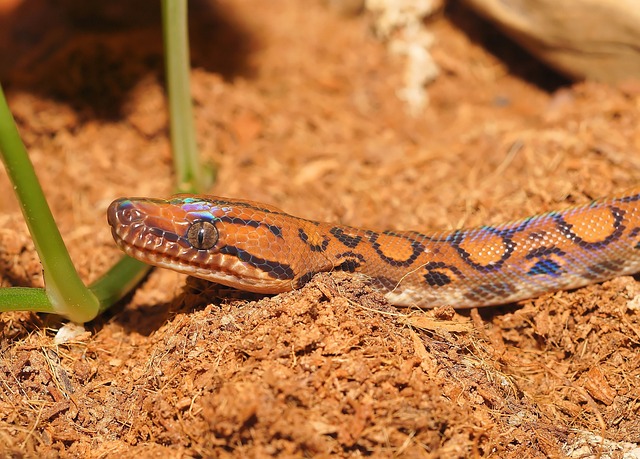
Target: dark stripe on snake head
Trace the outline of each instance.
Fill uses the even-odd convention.
[[[282,231],[280,227],[273,225],[267,224],[262,221],[254,220],[247,220],[237,217],[229,216],[225,216],[217,217],[216,220],[226,223],[234,224],[242,226],[249,226],[254,228],[258,228],[262,226],[266,227],[270,231],[277,237],[282,238]]]
[[[219,253],[232,255],[255,268],[267,273],[271,277],[281,280],[294,279],[296,275],[290,265],[273,261],[263,259],[241,249],[239,249],[233,246],[225,246],[220,248]]]

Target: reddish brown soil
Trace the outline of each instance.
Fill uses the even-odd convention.
[[[640,287],[631,277],[507,306],[468,311],[403,311],[390,307],[361,280],[342,275],[320,275],[299,291],[270,298],[245,298],[165,270],[155,270],[127,301],[87,325],[87,335],[68,345],[52,344],[59,319],[30,313],[0,314],[0,455],[14,457],[444,457],[592,457],[619,457],[640,440]],[[431,103],[421,116],[411,117],[397,97],[404,63],[371,34],[371,16],[344,17],[318,0],[306,0],[194,2],[192,87],[200,151],[205,161],[218,165],[218,179],[210,193],[268,202],[299,216],[378,228],[452,228],[506,220],[589,200],[634,185],[640,175],[640,82],[613,87],[592,83],[570,84],[538,64],[488,26],[455,6],[429,24],[437,39],[432,51],[443,73],[429,89]],[[0,2],[0,78],[72,258],[84,279],[93,281],[120,257],[104,218],[108,204],[120,195],[168,196],[173,187],[157,2],[118,2],[100,12],[90,11],[84,2],[20,2]],[[5,174],[0,175],[0,264],[2,285],[42,286],[41,269]]]

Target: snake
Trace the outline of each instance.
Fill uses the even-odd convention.
[[[444,306],[467,308],[512,303],[560,290],[572,289],[640,271],[640,190],[639,186],[621,193],[558,211],[553,211],[502,224],[435,232],[399,231],[378,231],[310,220],[290,215],[275,207],[257,202],[204,195],[176,195],[167,199],[145,198],[119,198],[108,207],[107,219],[117,246],[128,255],[144,262],[242,290],[265,294],[276,294],[300,288],[319,272],[341,271],[361,274],[394,305],[426,308]]]

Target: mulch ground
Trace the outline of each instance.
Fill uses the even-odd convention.
[[[273,297],[247,296],[164,270],[154,270],[136,291],[113,310],[86,325],[87,333],[71,343],[55,345],[52,338],[62,322],[54,317],[19,312],[0,314],[0,448],[4,457],[390,457],[466,458],[624,457],[640,442],[640,287],[631,276],[506,306],[464,311],[448,310],[410,311],[393,308],[363,280],[338,273],[318,275],[302,289]],[[541,65],[486,24],[456,4],[427,24],[436,39],[431,52],[442,73],[427,89],[430,103],[416,115],[397,97],[406,63],[372,33],[373,16],[347,14],[318,0],[192,2],[193,92],[199,147],[205,163],[218,165],[217,180],[210,194],[264,201],[301,217],[383,229],[448,229],[505,221],[590,200],[637,184],[640,167],[640,83],[629,82],[615,87],[594,83],[570,83]],[[109,202],[121,196],[169,196],[173,188],[157,1],[141,14],[122,1],[97,12],[83,2],[0,1],[0,79],[75,265],[89,283],[119,258],[104,216]],[[42,270],[5,174],[0,174],[0,280],[3,286],[42,286]]]

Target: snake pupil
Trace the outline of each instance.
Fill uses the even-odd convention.
[[[187,239],[193,247],[199,250],[207,250],[213,247],[219,239],[218,231],[214,225],[207,221],[196,221],[189,227],[187,234]]]

